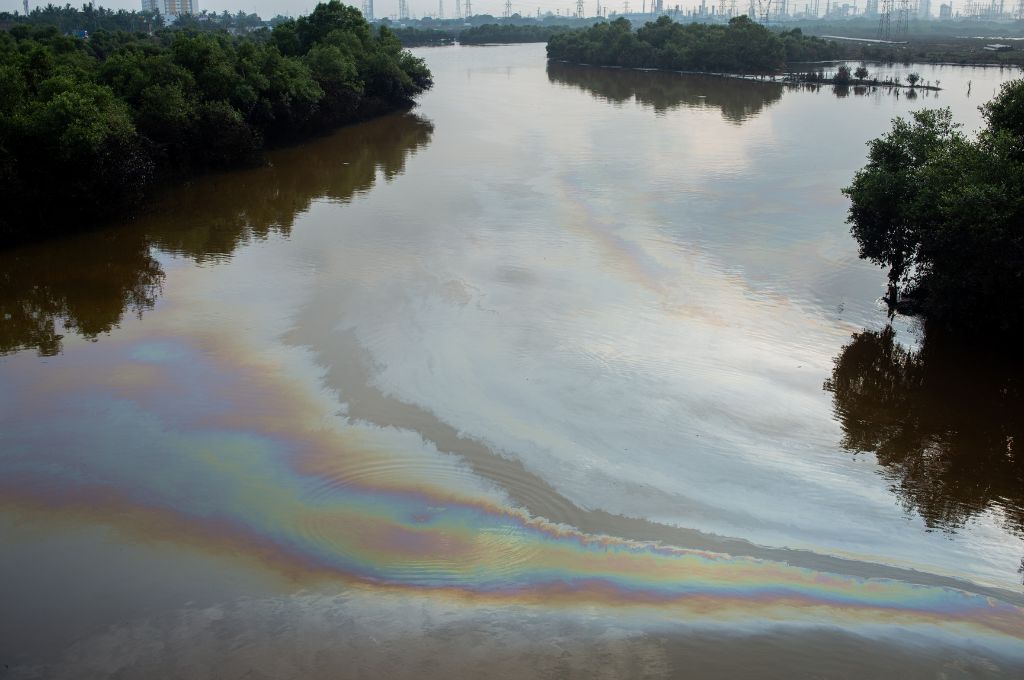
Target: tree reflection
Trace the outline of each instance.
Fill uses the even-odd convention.
[[[856,452],[873,452],[906,510],[917,510],[929,527],[954,531],[975,516],[992,508],[1009,531],[1024,535],[1024,458],[1020,449],[1024,436],[1024,371],[1019,360],[964,349],[931,332],[919,351],[912,351],[899,345],[891,326],[883,330],[857,333],[836,359],[832,375],[823,387],[833,394],[834,408],[844,431],[843,447]]]
[[[728,121],[738,124],[754,116],[764,108],[778,101],[783,94],[783,86],[778,83],[681,74],[669,72],[605,68],[550,62],[546,68],[550,82],[578,87],[596,97],[617,103],[635,100],[641,104],[652,108],[659,114],[682,107],[693,108],[716,107]]]
[[[36,244],[0,254],[0,355],[34,347],[41,356],[59,354],[64,332],[74,332],[83,337],[93,339],[118,325],[126,311],[139,315],[154,305],[160,293],[164,274],[141,234],[129,228],[123,232],[111,230]]]
[[[276,233],[288,236],[297,217],[319,198],[343,202],[373,186],[379,172],[387,182],[403,172],[407,157],[430,142],[433,127],[428,121],[412,114],[397,114],[340,130],[329,137],[272,154],[271,163],[264,167],[203,177],[186,186],[168,190],[139,221],[103,230],[0,252],[0,355],[33,348],[42,356],[60,353],[64,334],[70,332],[92,339],[115,328],[127,312],[139,315],[153,307],[162,290],[164,273],[152,253],[153,249],[183,255],[200,262],[227,258],[242,244]]]
[[[397,114],[376,119],[340,131],[324,139],[280,151],[273,155],[268,165],[250,170],[210,176],[183,191],[175,190],[160,201],[147,222],[148,237],[159,249],[188,256],[198,261],[216,260],[229,256],[240,244],[276,233],[288,236],[297,216],[306,211],[314,200],[349,201],[353,196],[371,189],[379,171],[387,182],[403,173],[407,156],[430,143],[433,127],[430,122],[414,114]]]

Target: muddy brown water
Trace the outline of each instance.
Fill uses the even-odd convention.
[[[857,259],[839,190],[864,162],[866,141],[886,130],[891,118],[925,106],[950,106],[969,129],[981,124],[976,108],[1016,73],[997,69],[915,66],[881,70],[881,77],[917,69],[939,92],[817,88],[545,63],[543,45],[422,49],[437,82],[413,112],[380,118],[271,155],[266,167],[205,177],[165,193],[138,218],[94,232],[0,253],[0,678],[577,677],[1018,677],[1024,672],[1022,370],[1004,355],[958,349],[899,317],[890,328],[881,304],[885,273]]]

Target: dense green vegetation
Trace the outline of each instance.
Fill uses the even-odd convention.
[[[832,59],[839,55],[839,48],[824,40],[803,35],[799,29],[776,33],[744,16],[734,18],[726,25],[692,23],[688,25],[676,23],[665,15],[633,32],[628,20],[621,18],[609,23],[599,23],[586,30],[553,35],[548,44],[548,58],[570,62],[607,66],[639,67],[691,71],[723,72],[747,74],[769,74],[779,72],[788,62]]]
[[[91,3],[86,3],[79,9],[67,4],[63,6],[50,4],[32,9],[28,14],[17,14],[6,12],[0,12],[0,29],[7,30],[16,25],[51,26],[63,34],[78,31],[94,32],[99,30],[132,32],[141,31],[154,31],[165,27],[164,17],[157,12],[143,11],[113,10],[95,6]]]
[[[224,30],[236,33],[246,33],[288,21],[288,17],[279,16],[267,22],[254,13],[247,13],[240,10],[234,14],[224,11],[219,14],[204,9],[193,15],[181,15],[172,24],[168,24],[160,13],[154,11],[114,10],[98,7],[91,3],[86,3],[79,9],[67,4],[61,6],[50,4],[36,7],[27,14],[15,14],[0,11],[0,29],[9,29],[16,25],[53,26],[63,33],[92,33],[100,30],[133,32],[140,31],[151,32],[163,29],[198,31],[215,31]]]
[[[154,34],[96,31],[88,40],[66,37],[53,27],[15,26],[0,35],[0,197],[6,205],[0,219],[0,240],[30,238],[77,227],[137,203],[156,180],[256,161],[267,144],[279,143],[371,115],[408,106],[412,97],[431,85],[431,76],[423,62],[403,50],[398,40],[388,29],[372,30],[358,10],[335,1],[318,5],[311,15],[242,37],[220,32],[173,31]]]
[[[868,164],[856,174],[852,183],[844,192],[850,197],[849,221],[863,257],[889,269],[889,304],[909,312],[918,312],[934,324],[968,333],[1002,333],[1005,338],[1024,327],[1024,79],[1006,83],[997,97],[982,108],[986,126],[976,137],[964,136],[948,109],[915,111],[911,120],[897,119],[889,133],[870,142]]]

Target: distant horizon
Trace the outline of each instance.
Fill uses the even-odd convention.
[[[265,20],[278,15],[297,16],[310,13],[317,2],[285,2],[281,0],[221,0],[214,6],[209,6],[201,0],[196,0],[198,11],[205,10],[218,13],[227,10],[233,14],[241,10],[250,13],[254,12]],[[512,10],[525,17],[536,15],[538,8],[542,13],[551,12],[571,16],[575,9],[575,3],[555,0],[540,0],[536,2],[512,2]],[[498,17],[503,16],[505,4],[502,0],[479,0],[472,3],[474,15],[489,14]],[[437,14],[438,4],[430,0],[408,0],[410,10],[416,19]],[[374,0],[376,18],[397,17],[399,4],[397,0]],[[142,0],[112,0],[108,2],[94,2],[95,6],[111,9],[142,10]],[[681,2],[666,0],[665,4],[686,11],[700,8],[700,0],[685,0]],[[23,3],[19,0],[0,0],[0,11],[21,12]],[[645,4],[653,4],[654,0],[632,0],[628,3],[632,14],[644,11]],[[611,12],[622,13],[626,3],[619,1],[599,3]],[[596,16],[597,0],[588,0],[583,4],[588,18]],[[446,19],[454,18],[455,0],[443,0]],[[30,10],[52,4],[61,6],[66,3],[29,1]],[[931,17],[936,17],[941,0],[932,0]],[[797,0],[791,5],[798,7],[815,4],[808,0],[801,2]],[[361,8],[362,1],[344,3]],[[719,6],[717,2],[706,1],[708,8]],[[741,8],[750,3],[737,0],[737,5]],[[855,2],[858,12],[865,2]],[[81,7],[84,2],[71,3],[75,7]],[[465,0],[460,3],[465,7]]]
[[[198,10],[220,13],[225,9],[232,13],[242,10],[248,13],[255,12],[262,18],[267,19],[277,15],[297,16],[311,12],[318,2],[283,2],[279,0],[224,0],[215,6],[209,6],[201,0],[197,0]],[[567,12],[571,15],[575,8],[575,2],[559,2],[555,0],[541,0],[537,2],[512,2],[513,12],[526,16],[535,16],[538,8],[543,12]],[[503,15],[505,5],[502,0],[478,0],[471,3],[475,14],[490,14],[499,18]],[[410,11],[418,18],[437,13],[438,5],[434,0],[409,0]],[[398,0],[374,0],[376,18],[398,16]],[[96,2],[95,5],[111,9],[142,10],[142,1],[112,0],[108,2]],[[18,0],[0,0],[0,11],[21,12],[23,4]],[[456,0],[444,0],[445,18],[455,18],[447,15],[454,12]],[[595,0],[589,0],[584,4],[588,13],[595,14],[597,4]],[[700,2],[671,2],[685,9],[699,6]],[[621,12],[623,2],[609,3],[609,9]],[[640,8],[642,0],[630,1],[631,9]],[[30,8],[43,7],[47,2],[30,2]],[[362,1],[344,3],[361,8]],[[71,2],[72,6],[79,7],[84,3]],[[50,4],[61,5],[65,3],[54,2]]]
[[[311,0],[297,3],[280,0],[221,0],[215,8],[200,0],[196,0],[197,12],[204,10],[219,14],[225,10],[234,14],[240,10],[256,14],[265,20],[280,15],[295,17],[310,13],[317,3]],[[524,17],[535,17],[538,11],[563,16],[572,16],[576,3],[556,0],[540,0],[536,2],[512,2],[512,11]],[[504,14],[505,4],[503,0],[479,0],[472,3],[473,15],[491,15],[500,19]],[[434,18],[438,11],[438,4],[430,0],[409,0],[408,4],[413,19]],[[398,17],[399,0],[375,0],[375,19]],[[141,11],[143,0],[112,0],[108,2],[93,2],[98,7]],[[929,19],[937,20],[941,4],[952,4],[955,18],[966,19],[970,17],[957,17],[958,6],[967,4],[940,0],[930,0]],[[698,9],[701,5],[700,0],[686,0],[679,2],[664,0],[666,7],[676,7],[685,12]],[[630,15],[646,13],[646,5],[653,5],[656,0],[632,0],[628,3]],[[23,6],[21,0],[0,0],[0,11],[21,13]],[[622,0],[611,2],[601,2],[600,6],[607,12],[622,14],[627,3]],[[851,4],[860,17],[865,18],[862,12],[867,0],[840,3],[835,0],[818,0],[817,4],[826,6],[831,2],[837,4]],[[29,1],[30,10],[50,4],[61,6],[68,4],[80,9],[84,2],[70,3]],[[442,0],[446,19],[454,19],[455,0]],[[589,0],[583,4],[588,18],[596,17],[597,0]],[[790,6],[796,8],[814,6],[814,0],[790,0]],[[708,9],[719,7],[717,1],[705,0]],[[749,0],[737,0],[738,9],[749,5]],[[361,0],[342,2],[360,8],[362,4]],[[466,0],[460,0],[464,8]]]

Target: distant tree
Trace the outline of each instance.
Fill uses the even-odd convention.
[[[484,24],[463,30],[458,33],[458,41],[463,44],[469,44],[547,42],[553,35],[570,30],[564,26],[512,25],[514,24]]]
[[[868,77],[869,73],[868,69],[862,65],[857,68],[854,72],[855,77],[860,81],[864,80]]]
[[[921,77],[918,73],[912,72],[907,75],[907,79],[908,83],[912,88],[920,81]]]
[[[849,67],[845,65],[838,66],[837,72],[833,79],[834,84],[842,86],[848,85],[851,81],[851,71]]]
[[[804,60],[811,61],[835,58],[839,48],[823,39],[806,36],[798,29],[778,34],[744,16],[735,17],[726,25],[692,23],[684,26],[663,15],[653,22],[648,22],[634,32],[631,24],[624,16],[610,22],[600,22],[587,29],[554,34],[548,42],[547,51],[550,59],[595,65],[756,74],[777,74],[788,61]]]

